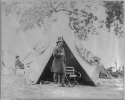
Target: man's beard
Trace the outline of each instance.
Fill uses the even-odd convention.
[[[62,48],[64,46],[59,44],[58,43],[58,47]]]

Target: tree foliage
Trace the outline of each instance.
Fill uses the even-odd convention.
[[[51,1],[50,3],[48,2],[42,2],[41,4],[37,3],[39,4],[31,2],[29,2],[21,3],[23,2],[13,2],[9,3],[4,3],[4,10],[6,13],[6,15],[10,14],[10,13],[14,15],[18,15],[20,17],[19,21],[20,25],[20,29],[24,31],[26,31],[30,29],[31,29],[36,26],[41,27],[43,24],[43,26],[45,29],[46,30],[50,27],[53,22],[57,20],[55,19],[54,19],[52,15],[53,11],[52,12],[53,8],[51,6]],[[16,10],[19,9],[18,11]]]
[[[82,5],[83,3],[84,8],[82,9],[80,9],[76,6],[78,2],[75,0],[69,1],[65,1],[53,0],[51,1],[46,1],[34,2],[30,1],[24,2],[2,2],[2,8],[6,13],[6,15],[10,14],[10,13],[15,15],[18,16],[19,21],[21,30],[26,31],[33,28],[34,27],[39,27],[43,26],[45,28],[45,32],[46,31],[51,28],[52,24],[58,20],[53,16],[53,15],[61,11],[68,15],[69,21],[69,27],[73,30],[74,30],[75,35],[82,39],[86,40],[88,38],[88,34],[98,34],[98,31],[97,31],[100,27],[95,25],[97,21],[97,23],[102,23],[98,21],[98,16],[93,12],[97,12],[99,8],[97,7],[101,5],[101,6],[105,7],[105,11],[107,15],[106,20],[107,21],[102,21],[110,31],[113,26],[113,31],[115,31],[115,34],[119,36],[123,36],[124,35],[123,28],[124,16],[123,1],[96,1],[86,0],[88,1],[81,0]]]
[[[86,11],[82,10],[81,9],[78,14],[77,11],[78,11],[76,8],[76,12],[75,17],[71,15],[69,16],[72,16],[68,18],[70,19],[69,25],[72,30],[75,30],[74,34],[75,33],[80,39],[84,39],[88,38],[88,34],[90,33],[95,34],[99,34],[96,32],[96,28],[94,26],[93,22],[97,20],[97,17],[95,16],[91,13],[87,13]]]
[[[106,69],[112,76],[116,78],[120,77],[124,77],[124,68],[123,70],[124,66],[123,66],[122,70],[120,70],[120,69],[113,72],[114,67],[110,67]]]
[[[119,36],[123,36],[124,34],[123,28],[124,20],[124,7],[123,9],[124,5],[123,7],[124,2],[122,1],[104,1],[104,5],[106,9],[106,12],[108,16],[106,18],[106,25],[109,30],[110,30],[111,27],[114,27],[114,30],[112,30],[116,32],[114,33]]]

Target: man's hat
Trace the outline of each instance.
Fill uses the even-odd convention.
[[[63,37],[58,37],[57,44],[59,42],[63,42]]]
[[[20,57],[18,56],[20,55],[16,55],[16,58]]]

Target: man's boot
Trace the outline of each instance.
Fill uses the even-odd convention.
[[[61,80],[61,87],[66,87],[65,80],[65,75],[62,75]]]
[[[57,73],[54,73],[53,80],[54,80],[54,84],[57,84],[58,82],[58,78],[57,80],[58,76]]]

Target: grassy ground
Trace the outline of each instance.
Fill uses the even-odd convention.
[[[39,85],[41,84],[31,85],[25,85],[22,80],[13,81],[9,81],[13,79],[13,80],[17,78],[18,77],[12,77],[8,79],[8,83],[7,80],[2,86],[2,100],[5,100],[10,99],[14,100],[18,98],[25,99],[122,99],[124,94],[123,89],[123,88],[118,86],[118,83],[117,85],[109,84],[112,83],[107,80],[103,80],[103,85],[97,86],[99,87],[86,86],[82,85],[73,87],[56,87],[52,82],[48,82],[45,84]],[[104,84],[105,82],[105,86]],[[20,78],[21,80],[21,77]]]

